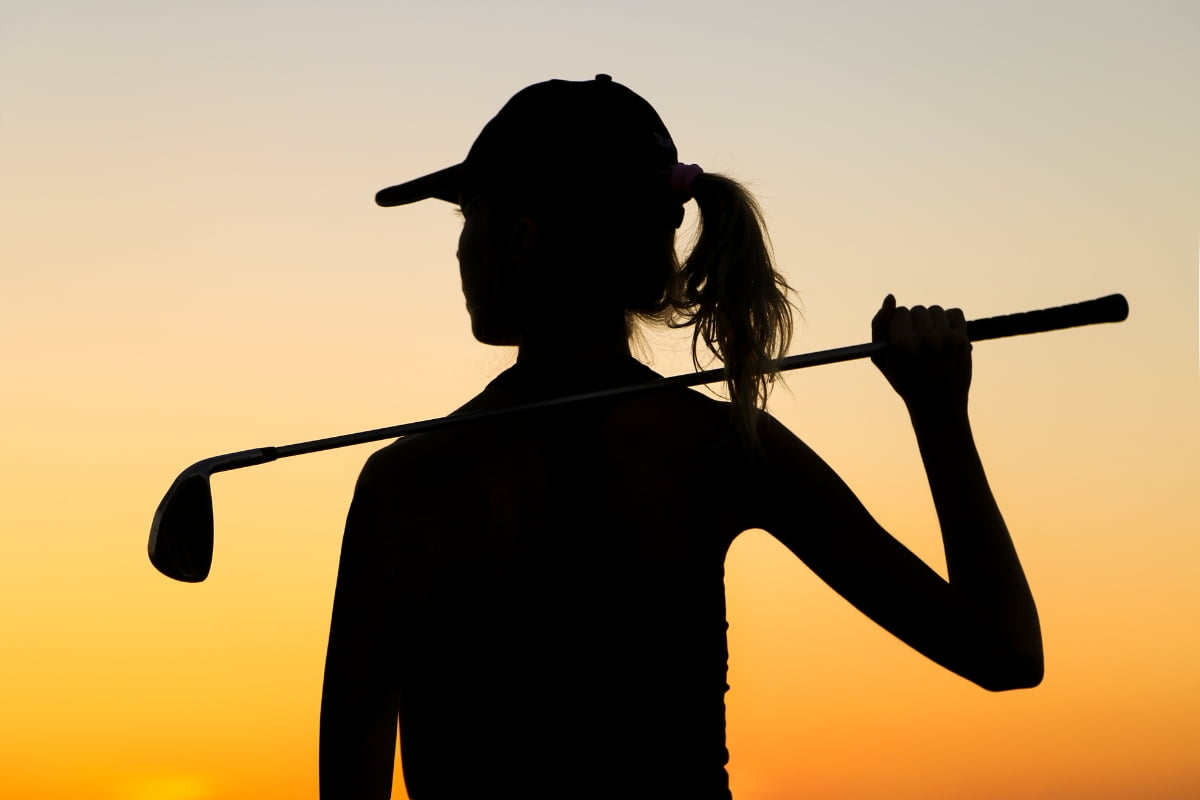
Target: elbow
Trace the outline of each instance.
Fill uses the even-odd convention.
[[[1044,659],[1039,651],[1035,654],[1022,653],[1009,655],[1007,658],[995,659],[985,673],[980,675],[974,682],[988,691],[997,692],[1034,688],[1040,684],[1044,677]]]

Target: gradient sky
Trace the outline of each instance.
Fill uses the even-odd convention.
[[[977,345],[972,410],[983,458],[1041,605],[1048,677],[1036,690],[991,695],[932,665],[859,616],[762,532],[738,540],[727,567],[731,629],[730,768],[737,800],[920,798],[1164,799],[1200,797],[1200,467],[1197,276],[1200,271],[1200,7],[1193,2],[811,3],[787,2],[373,2],[7,0],[0,12],[0,332],[5,373],[0,451],[0,796],[36,800],[202,800],[316,796],[317,708],[340,530],[364,446],[216,477],[217,550],[211,579],[197,586],[170,582],[145,560],[145,532],[162,493],[182,467],[207,455],[444,415],[514,359],[471,341],[456,280],[456,216],[439,202],[383,211],[371,202],[377,188],[460,161],[479,129],[517,88],[542,79],[609,73],[653,102],[673,132],[683,159],[746,180],[763,202],[780,264],[805,310],[792,352],[861,342],[880,298],[959,305],[973,318],[1125,292],[1133,309],[1129,322]],[[796,372],[774,395],[771,409],[838,469],[885,526],[941,570],[942,560],[931,505],[902,405],[866,362]],[[645,357],[665,373],[689,368],[680,339],[651,335]]]

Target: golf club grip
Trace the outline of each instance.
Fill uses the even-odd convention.
[[[967,321],[968,338],[972,341],[977,341],[1056,330],[1066,328],[1108,322],[1120,322],[1128,317],[1129,306],[1123,295],[1114,294],[1093,300],[1055,307]]]

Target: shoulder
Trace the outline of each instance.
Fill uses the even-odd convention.
[[[360,471],[355,488],[355,500],[376,502],[406,500],[429,491],[431,486],[440,485],[440,479],[456,471],[461,465],[470,461],[467,450],[471,449],[470,430],[448,430],[438,432],[412,435],[397,440],[370,455]]]
[[[398,439],[371,454],[360,473],[358,483],[360,490],[393,483],[398,474],[435,473],[445,463],[458,461],[463,455],[463,451],[473,447],[478,448],[481,432],[486,433],[488,425],[468,424],[435,431],[410,435]],[[494,410],[515,405],[518,401],[498,378],[471,399],[447,415],[447,419],[457,416]]]

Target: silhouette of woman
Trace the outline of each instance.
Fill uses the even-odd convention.
[[[938,514],[950,577],[946,581],[882,529],[828,465],[763,409],[774,360],[783,354],[792,328],[786,283],[773,269],[758,208],[737,182],[681,163],[659,115],[641,97],[602,74],[590,82],[548,81],[519,91],[481,132],[463,163],[378,193],[385,207],[434,197],[460,205],[464,221],[457,254],[473,333],[482,343],[518,346],[517,362],[459,411],[491,409],[655,378],[628,350],[632,324],[645,319],[694,328],[693,349],[706,345],[727,366],[729,403],[681,388],[589,403],[396,441],[370,458],[359,479],[346,528],[335,594],[321,713],[320,788],[325,798],[389,797],[398,727],[405,781],[413,800],[480,798],[729,798],[724,713],[727,658],[723,563],[732,540],[745,529],[764,528],[863,613],[930,659],[989,690],[1035,686],[1042,677],[1041,636],[1034,602],[973,442],[966,409],[972,362],[961,311],[900,306],[889,295],[872,320],[873,337],[891,344],[875,362],[908,408]],[[673,237],[690,198],[699,206],[700,233],[681,263]]]

